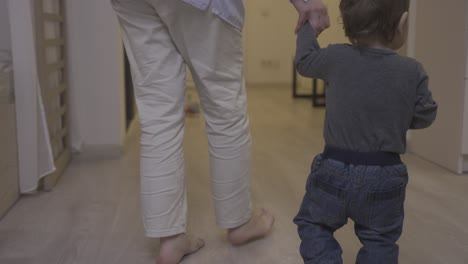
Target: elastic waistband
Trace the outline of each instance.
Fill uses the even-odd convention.
[[[329,146],[326,146],[322,155],[326,159],[330,159],[339,161],[348,164],[370,166],[392,166],[402,164],[402,162],[399,154],[395,153],[387,152],[359,152],[341,149]]]

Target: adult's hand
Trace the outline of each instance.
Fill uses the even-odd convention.
[[[309,1],[301,0],[289,0],[294,6],[299,13],[299,17],[295,31],[297,33],[304,24],[308,21],[318,36],[324,29],[325,31],[330,25],[330,20],[328,15],[328,11],[326,7],[321,0],[307,0]]]

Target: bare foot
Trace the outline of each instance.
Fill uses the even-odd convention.
[[[274,217],[271,213],[264,209],[260,209],[254,213],[251,219],[245,224],[239,227],[230,229],[228,231],[228,239],[232,244],[237,246],[242,245],[255,240],[265,237],[271,230],[275,221]]]
[[[197,238],[193,238],[184,234],[179,234],[179,235],[163,238],[160,239],[160,249],[159,256],[156,263],[159,264],[176,264],[180,262],[184,256],[191,254],[196,252],[204,246],[204,240]]]

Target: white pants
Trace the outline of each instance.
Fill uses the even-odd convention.
[[[184,128],[185,70],[187,65],[191,72],[198,91],[205,120],[209,144],[212,196],[214,201],[217,223],[221,228],[231,228],[239,226],[248,221],[251,216],[250,189],[250,138],[243,71],[242,37],[239,31],[208,11],[201,11],[179,1],[173,0],[111,0],[119,19],[125,45],[131,66],[141,125],[141,192],[144,224],[147,237],[165,237],[185,232],[187,208],[183,148]]]

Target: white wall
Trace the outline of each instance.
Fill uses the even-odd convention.
[[[465,29],[466,1],[458,0],[449,5],[439,0],[422,0],[417,2],[417,10],[415,44],[415,56],[425,67],[430,77],[430,88],[435,99],[439,104],[438,116],[434,125],[429,129],[412,132],[412,149],[416,154],[452,170],[458,172],[462,172],[462,162],[463,116],[465,101],[465,85],[466,51],[467,43]]]
[[[125,125],[125,108],[123,79],[122,44],[115,15],[110,5],[110,1],[80,0],[66,0],[67,28],[67,39],[70,94],[71,101],[72,139],[74,149],[84,150],[96,147],[100,147],[117,149],[122,146],[126,132]]]
[[[468,155],[468,66],[466,67],[465,76],[465,104],[463,124],[464,124],[463,131],[463,148],[462,152],[464,155]],[[466,55],[467,53],[466,60],[466,65],[468,65],[468,9],[466,10],[465,27],[465,36],[467,45],[466,50]],[[468,171],[468,166],[464,165],[464,171]],[[468,160],[467,156],[464,160]]]
[[[465,75],[465,95],[464,99],[465,103],[464,109],[463,128],[463,147],[462,145],[463,162],[462,169],[464,173],[468,172],[468,7],[466,11],[465,26],[465,34],[467,46],[466,68]]]
[[[246,79],[248,84],[272,84],[291,85],[292,79],[292,63],[295,51],[295,46],[296,38],[294,31],[298,16],[296,11],[289,1],[285,0],[274,1],[268,0],[256,0],[252,1],[245,1],[246,17],[246,24],[244,29],[246,66]],[[322,46],[326,46],[331,43],[338,43],[347,42],[339,18],[339,0],[323,0],[328,7],[332,26],[320,36],[319,41]]]
[[[296,18],[296,12],[288,1],[255,0],[253,1],[245,1],[246,21],[244,32],[245,44],[246,70],[246,81],[250,84],[278,84],[290,83],[291,77],[292,57],[293,59],[295,37],[293,32]]]
[[[11,40],[10,27],[9,18],[8,5],[8,1],[6,0],[0,0],[0,50],[10,50],[11,48]]]

